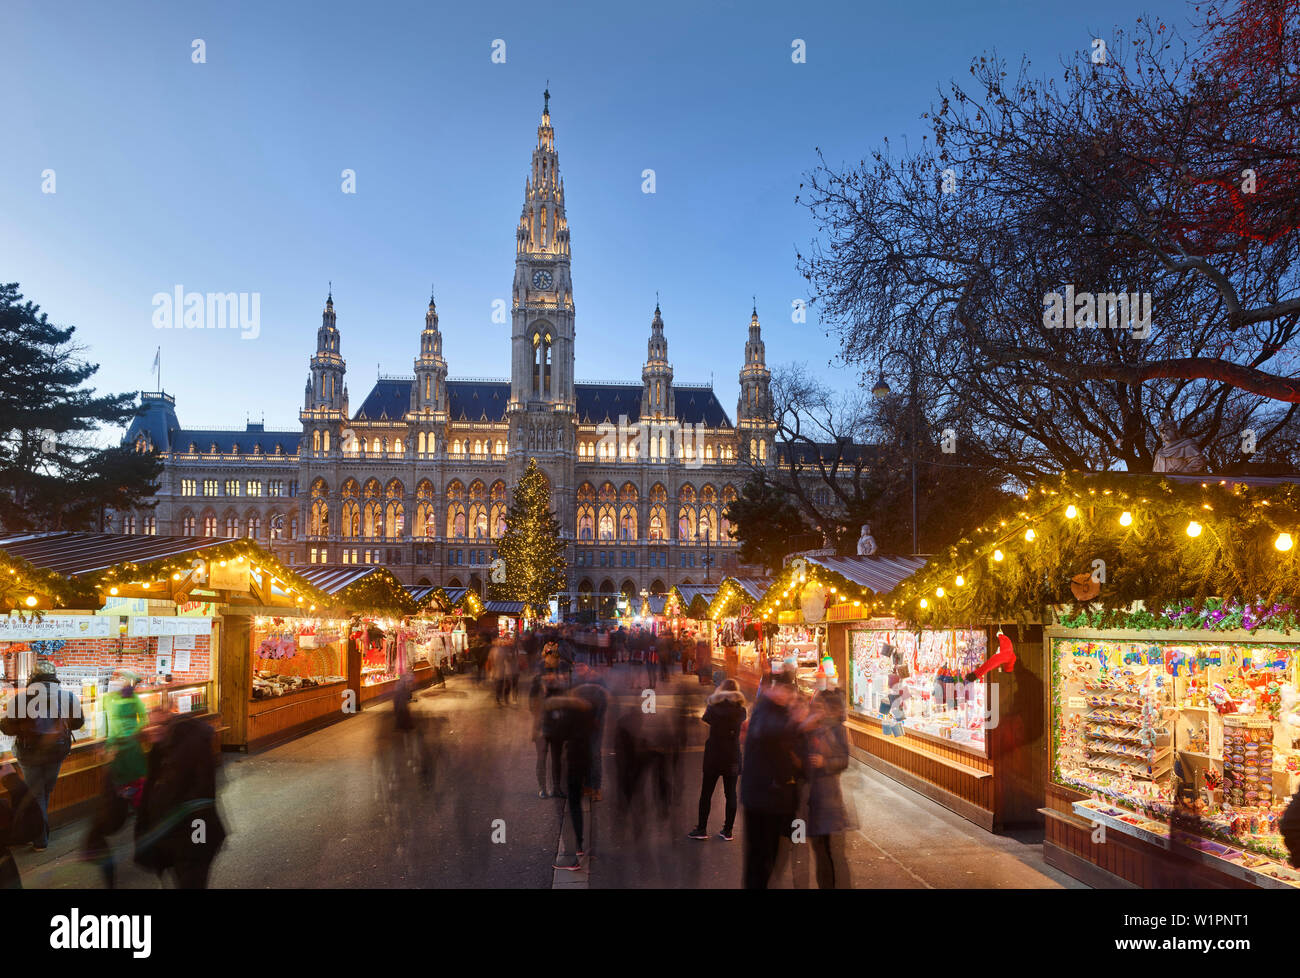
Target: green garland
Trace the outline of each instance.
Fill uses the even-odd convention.
[[[949,627],[974,620],[1031,622],[1050,620],[1049,607],[1079,604],[1069,588],[1074,575],[1095,573],[1104,578],[1099,593],[1079,615],[1124,615],[1138,627],[1180,627],[1162,616],[1130,611],[1137,601],[1149,608],[1190,607],[1189,615],[1199,616],[1212,599],[1233,597],[1255,606],[1291,605],[1300,591],[1300,570],[1295,549],[1280,550],[1275,546],[1281,534],[1300,536],[1300,485],[1246,486],[1206,477],[1203,482],[1182,483],[1155,476],[1104,473],[1063,475],[1058,482],[1031,490],[1014,510],[1008,510],[931,561],[888,596],[899,616],[924,626]],[[1187,532],[1194,521],[1200,527],[1197,536]],[[1279,623],[1295,623],[1284,615]]]

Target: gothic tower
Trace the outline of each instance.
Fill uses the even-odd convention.
[[[748,339],[745,346],[745,361],[739,376],[740,390],[737,408],[737,424],[740,451],[749,455],[754,462],[767,463],[772,461],[772,438],[775,425],[771,415],[770,379],[771,374],[765,363],[765,350],[755,303],[751,317]]]
[[[331,288],[322,316],[322,324],[318,330],[316,350],[310,361],[310,376],[305,389],[304,409],[300,416],[304,428],[305,446],[314,455],[325,454],[338,449],[342,429],[348,418],[347,388],[344,381],[346,366],[340,352],[340,335],[337,328]]]
[[[516,263],[512,294],[512,324],[511,391],[507,407],[511,478],[517,480],[530,457],[536,458],[551,482],[554,504],[565,508],[571,501],[576,409],[574,382],[575,313],[570,273],[570,237],[565,212],[564,186],[560,174],[549,110],[549,91],[545,91],[542,115],[516,234]]]
[[[417,455],[433,454],[441,432],[447,420],[448,405],[446,388],[447,364],[442,354],[442,340],[434,297],[432,290],[421,337],[420,355],[414,362],[415,379],[411,389],[410,411],[413,428],[410,438]]]
[[[642,419],[671,419],[675,417],[674,397],[672,385],[673,369],[667,358],[667,346],[660,309],[657,300],[648,343],[647,358],[642,370],[643,388],[640,413]]]

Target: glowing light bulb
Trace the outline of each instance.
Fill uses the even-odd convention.
[[[924,608],[928,607],[928,602],[926,599],[922,598],[919,603],[920,607]]]
[[[993,554],[993,559],[997,562],[1001,562],[1004,558],[1004,554],[1000,549],[996,549]]]
[[[1131,512],[1127,511],[1124,511],[1119,518],[1120,525],[1125,526],[1131,525],[1133,518]]]
[[[1190,521],[1185,529],[1188,536],[1193,538],[1197,537],[1201,534],[1202,530],[1201,524],[1195,521]]]
[[[1035,531],[1031,528],[1030,528],[1025,531],[1024,538],[1027,542],[1032,542],[1036,536]]]
[[[964,577],[961,575],[957,575],[955,581],[956,587],[961,587],[965,585]]]
[[[119,591],[117,587],[110,587],[110,594],[115,596],[118,595]]]
[[[1065,513],[1066,519],[1074,519],[1078,514],[1078,510],[1073,504],[1067,506]]]
[[[939,586],[936,590],[936,597],[942,598],[945,594],[945,589]]]
[[[1290,551],[1293,547],[1294,543],[1290,534],[1284,532],[1279,534],[1274,543],[1275,548],[1281,552]]]
[[[34,607],[38,604],[38,600],[35,595],[30,595],[25,598],[25,603],[27,607]]]

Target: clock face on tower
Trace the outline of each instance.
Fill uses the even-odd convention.
[[[540,290],[548,290],[552,287],[553,281],[553,277],[550,271],[543,269],[534,273],[532,280],[534,287]]]

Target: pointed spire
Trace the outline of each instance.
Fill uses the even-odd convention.
[[[332,280],[330,280],[328,285],[327,306],[332,306]]]
[[[758,317],[757,318],[756,303],[756,296],[752,296],[753,303],[752,314],[752,320],[756,321]]]
[[[432,310],[436,310],[434,291],[434,287],[431,283],[431,291],[429,303],[429,308]]]
[[[546,89],[544,92],[544,106],[543,115],[549,115],[549,100],[550,96],[549,89],[549,81],[548,79]]]

